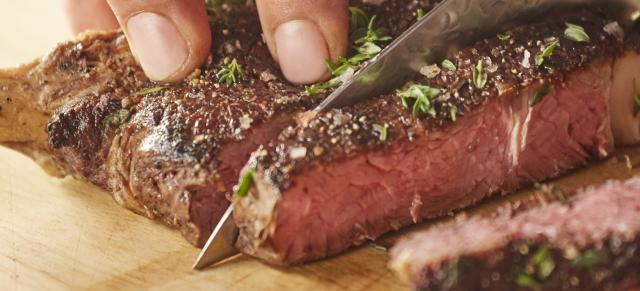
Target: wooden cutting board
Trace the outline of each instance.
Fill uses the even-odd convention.
[[[270,267],[246,257],[240,257],[219,267],[201,272],[192,271],[190,267],[199,251],[186,243],[177,232],[120,208],[101,190],[71,179],[58,180],[48,177],[31,161],[15,153],[0,148],[0,290],[136,289],[181,290],[366,290],[408,290],[407,286],[396,280],[386,266],[388,254],[383,250],[369,246],[361,247],[335,258],[299,267],[284,269]],[[9,67],[22,62],[26,62],[47,52],[57,41],[69,38],[62,13],[61,1],[24,0],[18,1],[0,0],[0,35],[0,67]],[[640,148],[623,150],[609,160],[575,173],[554,183],[568,190],[602,182],[610,178],[624,179],[640,172],[627,168],[627,155],[631,164],[640,169]],[[506,198],[492,200],[472,211],[487,211],[505,202]],[[531,191],[524,191],[508,199],[524,199],[531,195]],[[394,234],[382,240],[383,246],[392,243],[400,234]],[[428,223],[414,228],[428,227]]]

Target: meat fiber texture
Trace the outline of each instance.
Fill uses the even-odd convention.
[[[632,286],[639,287],[640,251],[640,177],[624,182],[612,182],[585,190],[566,203],[557,203],[529,210],[514,216],[507,213],[492,218],[463,219],[452,223],[444,224],[426,231],[411,235],[393,247],[391,267],[398,275],[412,284],[416,290],[626,290]]]
[[[346,108],[325,113],[307,123],[288,128],[277,140],[255,152],[244,173],[251,172],[253,184],[246,197],[234,197],[234,217],[241,231],[237,246],[244,252],[274,264],[296,264],[333,255],[390,231],[472,205],[494,193],[506,193],[529,183],[554,177],[612,153],[614,147],[610,100],[630,101],[634,93],[628,88],[613,88],[613,80],[633,78],[639,75],[639,71],[614,71],[617,61],[626,58],[638,60],[638,42],[629,37],[626,42],[602,28],[614,22],[592,9],[578,10],[572,14],[549,17],[550,21],[513,29],[504,33],[510,36],[507,41],[494,38],[479,42],[451,57],[456,69],[428,68],[428,75],[417,78],[414,82],[442,90],[430,100],[433,111],[415,116],[396,93]],[[591,42],[576,42],[565,38],[566,22],[580,24],[591,38]],[[557,40],[558,45],[541,65],[535,63],[535,57]],[[625,106],[627,121],[638,123],[637,117]],[[487,73],[487,85],[479,84],[478,77]],[[623,132],[630,127],[625,124],[613,124]]]
[[[175,84],[156,84],[148,80],[132,55],[123,34],[119,32],[96,32],[83,35],[73,41],[62,44],[41,60],[17,69],[0,71],[0,145],[12,148],[33,158],[51,174],[57,176],[71,175],[96,185],[112,193],[118,203],[136,212],[180,230],[188,241],[197,246],[202,246],[226,209],[240,170],[255,149],[273,139],[286,127],[293,124],[295,114],[312,108],[320,100],[306,93],[303,87],[288,84],[281,75],[264,42],[255,6],[223,4],[212,15],[213,39],[212,56],[202,67],[184,80]],[[352,1],[372,15],[377,14],[388,35],[397,35],[416,20],[409,15],[419,7],[428,11],[433,1],[390,1],[380,8]],[[217,74],[236,58],[242,72],[236,72],[237,84],[229,86],[220,83]]]

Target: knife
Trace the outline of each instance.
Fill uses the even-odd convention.
[[[495,35],[503,25],[534,19],[553,9],[561,8],[568,5],[585,4],[600,5],[624,24],[634,23],[640,16],[640,0],[445,0],[396,39],[377,56],[371,60],[350,79],[338,88],[317,107],[306,115],[305,120],[325,111],[350,105],[392,91],[414,77],[424,66],[438,63],[447,56],[451,56],[462,48],[488,36]],[[238,231],[232,216],[232,206],[230,206],[222,217],[194,265],[194,269],[202,269],[238,254],[234,246]]]

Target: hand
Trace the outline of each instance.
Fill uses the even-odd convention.
[[[110,29],[122,26],[134,54],[149,78],[156,81],[170,82],[182,79],[203,63],[210,53],[211,35],[204,0],[66,0],[67,9],[74,32],[80,32],[89,29]],[[257,6],[266,41],[273,57],[279,63],[284,75],[291,83],[306,84],[317,82],[328,78],[330,74],[324,63],[325,59],[334,59],[346,53],[348,41],[348,0],[327,0],[323,1],[303,0],[256,0]]]

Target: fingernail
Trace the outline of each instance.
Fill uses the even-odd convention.
[[[294,20],[282,24],[275,30],[275,42],[278,58],[283,74],[290,82],[298,84],[308,84],[320,81],[328,77],[329,73],[328,69],[325,64],[325,60],[329,58],[329,54],[326,41],[322,33],[314,23],[304,20]]]
[[[157,81],[165,80],[177,72],[187,60],[189,54],[187,43],[172,21],[161,15],[149,12],[144,12],[131,17],[127,22],[127,30],[131,46],[133,51],[145,72],[150,79]]]

